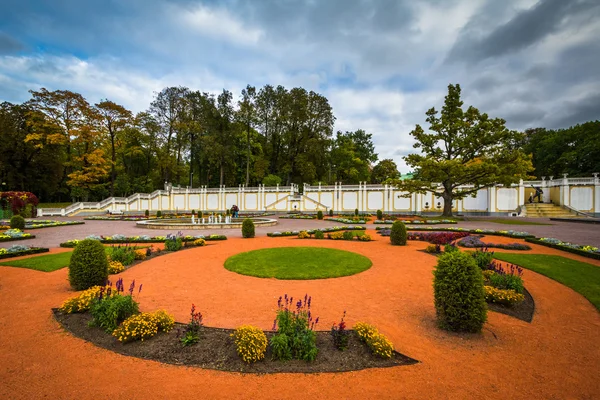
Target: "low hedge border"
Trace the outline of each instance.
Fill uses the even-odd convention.
[[[517,235],[495,231],[491,232],[478,229],[447,228],[438,228],[416,227],[407,227],[407,231],[420,231],[443,232],[465,232],[473,234],[488,235],[503,236],[507,237],[520,239],[535,238],[535,235],[530,234],[524,235]],[[388,227],[376,227],[375,230],[386,230],[391,229]]]
[[[292,231],[278,232],[271,232],[267,233],[267,237],[282,237],[297,236],[301,231],[305,231],[310,234],[314,234],[318,230],[319,230],[326,234],[327,233],[342,231],[366,230],[366,227],[358,226],[343,226],[341,227],[336,227],[321,229],[305,229]],[[273,235],[274,233],[278,233],[277,235]]]
[[[164,243],[167,239],[158,239],[126,240],[128,239],[120,240],[112,240],[99,240],[100,243],[105,244],[117,244],[154,243]],[[203,238],[206,241],[216,241],[227,240],[227,237],[224,235],[216,235],[213,237],[207,236]],[[65,242],[60,244],[60,247],[67,248],[73,248],[77,245]],[[188,239],[182,238],[182,242],[193,242],[199,238],[194,238]]]
[[[0,242],[5,242],[22,240],[33,239],[37,236],[34,235],[30,235],[32,236],[23,237],[11,238],[0,238]]]
[[[81,225],[86,223],[82,221],[69,221],[67,222],[60,222],[59,224],[53,225],[47,224],[49,225],[45,225],[33,227],[27,227],[27,223],[25,229],[28,230],[40,229],[47,228],[57,227],[75,225]]]
[[[600,260],[600,254],[593,253],[584,251],[579,249],[575,249],[567,246],[563,246],[555,244],[545,242],[536,238],[526,238],[525,241],[527,242],[544,246],[579,255],[589,258]]]
[[[329,221],[345,223],[350,224],[350,223],[355,224],[365,224],[368,222],[364,219],[362,219],[358,221],[351,220],[353,219],[341,218],[330,217],[323,220],[325,221]]]
[[[4,259],[23,256],[26,255],[36,254],[49,252],[49,248],[31,248],[28,250],[13,253],[9,253],[1,255],[0,254],[0,259]]]

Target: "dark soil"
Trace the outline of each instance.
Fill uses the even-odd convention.
[[[525,299],[520,303],[512,307],[508,307],[500,304],[494,303],[487,303],[489,310],[508,315],[529,323],[532,321],[535,309],[535,303],[533,298],[529,292],[524,288],[524,293]]]
[[[316,361],[310,362],[297,360],[287,361],[271,361],[271,353],[268,347],[264,360],[251,364],[244,363],[237,354],[234,342],[230,335],[234,330],[205,327],[201,327],[201,339],[198,344],[186,347],[179,341],[178,332],[183,331],[184,325],[178,323],[170,333],[160,333],[153,338],[143,342],[139,341],[123,344],[99,328],[87,326],[91,318],[88,313],[78,314],[65,314],[53,309],[55,318],[64,328],[75,336],[90,342],[99,347],[129,356],[152,360],[170,364],[190,366],[226,371],[263,374],[272,373],[312,373],[354,371],[369,368],[380,368],[414,364],[419,362],[395,351],[390,359],[383,359],[371,354],[369,350],[358,338],[354,332],[350,331],[349,345],[347,350],[339,351],[334,346],[329,332],[318,331],[316,340],[319,351]],[[269,340],[273,332],[265,332]]]

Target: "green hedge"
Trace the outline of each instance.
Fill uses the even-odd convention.
[[[70,260],[68,278],[72,288],[78,291],[85,290],[97,285],[105,285],[108,277],[108,262],[104,247],[98,240],[87,239],[78,243],[74,250]]]

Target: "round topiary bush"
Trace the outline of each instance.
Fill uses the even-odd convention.
[[[377,218],[378,220],[382,220],[383,218],[383,214],[381,210],[377,210]]]
[[[86,239],[78,243],[73,252],[69,265],[69,272],[68,276],[71,285],[76,291],[85,290],[97,285],[104,285],[108,277],[108,262],[104,247],[98,240]]]
[[[15,229],[24,230],[25,228],[25,219],[20,215],[15,215],[11,217],[10,222],[10,227],[11,229]]]
[[[317,218],[318,220],[322,220],[323,218],[323,213],[320,209],[317,213]]]
[[[355,209],[354,214],[355,216],[359,216],[359,210],[357,209]]]
[[[150,215],[149,210],[145,210],[145,217],[148,218],[149,216]]]
[[[485,297],[483,277],[480,269],[471,255],[460,252],[453,252],[440,255],[434,274],[434,302],[439,326],[443,329],[458,332],[480,332],[487,318],[487,308]]]
[[[254,222],[249,218],[245,218],[242,224],[242,234],[243,238],[254,238],[255,236],[255,227]]]
[[[333,209],[330,209],[329,212],[329,216],[332,217],[333,217],[334,214]]]
[[[399,221],[395,221],[392,225],[390,235],[391,245],[406,245],[407,241],[407,232],[406,227],[403,222]]]
[[[156,212],[156,216],[157,218],[161,218],[162,216],[162,214],[161,210],[159,210]]]

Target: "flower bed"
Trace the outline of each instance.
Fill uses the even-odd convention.
[[[84,220],[91,220],[112,221],[137,221],[150,219],[150,217],[147,217],[143,215],[131,215],[129,216],[97,216],[85,217]]]
[[[45,220],[25,220],[25,229],[38,229],[51,227],[73,225],[80,225],[85,223],[81,221],[67,221]],[[0,226],[3,225],[8,226],[10,225],[9,221],[0,221]]]
[[[479,234],[490,235],[502,236],[514,238],[520,238],[524,239],[529,238],[535,238],[535,236],[527,232],[522,232],[510,230],[497,231],[486,229],[469,229],[457,227],[456,228],[450,227],[407,227],[407,230],[411,231],[415,231],[456,232],[463,232]],[[376,227],[375,229],[378,231],[383,231],[390,229],[387,227]]]
[[[570,243],[566,243],[554,238],[525,238],[527,242],[541,245],[572,253],[586,257],[595,259],[600,260],[600,250],[596,247],[585,245],[579,245]]]
[[[408,232],[408,240],[425,241],[435,244],[444,245],[453,242],[458,239],[463,238],[471,234],[467,232]],[[381,236],[390,236],[391,232],[391,229],[379,229],[378,232]]]
[[[457,244],[462,247],[469,248],[497,248],[513,250],[531,250],[531,247],[525,244],[519,243],[499,244],[489,243],[485,243],[481,240],[481,236],[476,235],[472,235],[463,238],[459,240]]]
[[[0,248],[0,259],[4,259],[9,258],[22,256],[26,255],[42,253],[49,252],[48,248],[31,247],[27,246],[16,245],[9,248]]]
[[[31,239],[35,238],[35,235],[32,235],[28,233],[25,233],[18,229],[9,229],[2,233],[0,233],[0,242],[3,242],[19,240]]]
[[[454,220],[447,220],[443,219],[445,220],[399,220],[405,224],[411,224],[415,225],[422,224],[432,225],[447,224],[455,224],[458,222]],[[391,224],[397,220],[386,219],[387,220],[376,220],[372,223],[377,224]]]
[[[278,217],[281,219],[316,219],[317,217],[318,216],[314,215],[296,214],[293,214],[289,215],[284,215]]]
[[[330,218],[332,217],[328,218],[325,220],[330,221],[339,222],[347,224],[366,224],[366,220],[364,218],[360,219],[356,219],[340,218]]]
[[[104,236],[90,235],[85,239],[90,239],[97,240],[104,244],[148,243],[163,243],[167,240],[167,236],[156,236],[152,237],[145,235],[131,237],[127,237],[123,235]],[[194,242],[198,239],[202,239],[206,241],[214,241],[225,240],[228,238],[224,235],[213,234],[208,236],[202,235],[193,236],[189,235],[185,236],[181,236],[181,242]],[[78,239],[73,239],[60,244],[60,247],[71,248],[75,247],[80,240]]]
[[[350,231],[351,230],[364,230],[367,228],[360,226],[336,226],[332,227],[315,229],[307,229],[290,231],[278,232],[271,232],[267,233],[267,237],[281,237],[296,236],[302,231],[306,232],[311,235],[318,231],[325,233],[341,231],[346,230]]]

